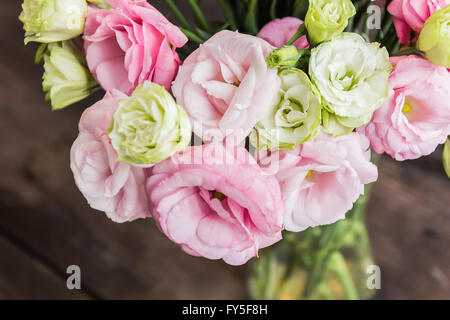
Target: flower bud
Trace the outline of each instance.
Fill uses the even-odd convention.
[[[22,5],[23,10],[18,19],[24,24],[25,36],[25,44],[31,41],[46,43],[61,41],[75,38],[83,33],[84,25],[88,9],[87,1],[83,0],[25,0]]]
[[[305,20],[305,24],[308,31],[309,39],[314,43],[318,43],[329,40],[343,32],[343,30],[348,26],[348,20],[356,14],[356,9],[350,0],[309,0],[309,6]]]
[[[448,138],[444,146],[443,153],[443,164],[445,171],[450,179],[450,141]]]
[[[39,48],[36,58],[36,62],[44,61],[43,90],[47,92],[46,99],[51,101],[53,110],[61,109],[81,100],[87,97],[99,88],[96,82],[87,68],[87,64],[83,54],[72,41],[66,41],[62,42],[54,43],[48,45],[44,44]]]
[[[447,5],[446,7],[435,12],[431,15],[425,23],[420,33],[417,44],[417,48],[425,53],[425,57],[434,64],[450,68],[450,5]]]
[[[176,104],[172,96],[162,86],[147,81],[137,87],[130,98],[121,100],[117,109],[114,114],[109,134],[112,144],[118,155],[117,161],[125,162],[138,167],[149,167],[170,157],[177,152],[181,152],[189,145],[191,137],[191,123],[184,109]]]
[[[295,65],[301,55],[298,50],[295,46],[284,46],[280,48],[273,50],[270,55],[266,59],[267,65],[271,68],[282,67],[286,67]]]

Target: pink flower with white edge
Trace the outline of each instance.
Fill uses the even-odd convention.
[[[370,140],[372,146],[377,153],[385,152],[399,161],[414,159],[430,154],[435,151],[438,145],[444,143],[450,133],[450,74],[446,68],[435,65],[425,59],[414,56],[403,56],[390,59],[394,69],[389,79],[389,97],[381,108],[375,112],[370,123],[358,129],[358,132],[365,134]]]
[[[409,45],[411,30],[419,34],[426,20],[436,11],[445,7],[450,4],[450,0],[393,0],[387,7],[388,12],[393,16],[394,24],[400,43]]]
[[[111,123],[111,120],[120,100],[129,97],[115,90],[114,92],[84,111],[79,124],[79,134],[71,149],[70,164],[77,186],[93,209],[104,211],[111,220],[120,223],[148,217],[150,213],[148,209],[145,188],[145,182],[148,175],[146,169],[138,168],[122,162],[117,162],[117,155],[111,144],[107,131]]]
[[[293,151],[273,151],[260,159],[261,168],[277,167],[276,177],[280,184],[286,209],[284,223],[286,230],[296,232],[312,227],[329,224],[345,218],[345,215],[364,191],[364,185],[376,181],[378,176],[377,167],[370,162],[370,156],[369,141],[363,134],[353,133],[335,138],[322,132],[316,138],[296,147]]]
[[[271,245],[281,240],[282,223],[284,208],[279,185],[275,177],[264,174],[250,154],[243,148],[226,148],[220,142],[193,147],[153,167],[153,174],[147,181],[148,200],[155,221],[162,232],[171,240],[179,245],[187,253],[196,256],[202,256],[209,259],[222,259],[227,263],[233,265],[241,265],[258,255],[258,250]]]
[[[185,108],[193,123],[194,133],[206,142],[226,140],[237,145],[243,141],[251,131],[255,124],[269,113],[271,105],[276,100],[281,81],[277,75],[277,69],[270,69],[266,63],[265,58],[272,52],[273,47],[264,40],[253,36],[229,31],[221,31],[213,36],[196,50],[184,61],[174,82],[172,89],[178,104]]]
[[[147,80],[160,84],[169,90],[181,62],[175,50],[183,46],[189,39],[174,25],[169,22],[159,11],[145,1],[115,0],[106,1],[114,9],[98,9],[90,6],[87,17],[84,32],[84,43],[88,65],[92,73],[102,87],[107,91],[116,89],[129,94],[140,84]]]
[[[305,22],[295,17],[285,17],[285,18],[273,20],[265,25],[256,36],[265,40],[272,45],[278,48],[280,48],[286,44],[295,34],[300,26]],[[296,40],[293,45],[300,50],[309,48],[309,44],[305,35]]]

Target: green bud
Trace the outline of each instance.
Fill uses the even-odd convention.
[[[330,40],[344,31],[348,24],[348,20],[356,14],[356,10],[353,4],[350,0],[309,0],[309,6],[305,20],[305,24],[308,31],[309,40],[314,43],[318,43]]]
[[[295,65],[301,55],[298,49],[294,46],[283,46],[282,48],[276,49],[272,51],[270,55],[266,59],[267,65],[271,68],[282,67],[286,67]]]
[[[149,167],[170,157],[177,152],[181,152],[189,145],[191,137],[191,123],[184,109],[178,105],[165,88],[157,84],[147,81],[137,87],[130,98],[122,100],[114,114],[109,134],[113,146],[119,155],[117,161],[125,162],[135,166],[144,167]]]
[[[418,49],[424,52],[427,59],[433,63],[450,69],[450,5],[447,5],[446,7],[435,12],[431,15],[425,23],[421,31],[416,45]]]
[[[86,60],[80,49],[71,41],[61,42],[41,45],[36,55],[36,62],[44,61],[43,89],[46,93],[46,99],[51,101],[53,110],[61,109],[81,100],[87,97],[99,88],[96,82],[92,76],[87,66]]]
[[[279,74],[281,81],[280,91],[277,100],[272,106],[269,114],[256,125],[250,136],[250,140],[253,146],[260,150],[273,149],[291,150],[297,145],[315,137],[318,133],[320,129],[321,117],[321,101],[320,94],[308,77],[303,71],[293,68],[282,70]]]
[[[450,178],[450,141],[448,138],[444,146],[443,153],[443,165],[448,177]]]
[[[83,33],[84,25],[88,9],[86,0],[24,0],[22,7],[23,10],[18,18],[24,24],[25,36],[25,44],[31,41],[46,43],[61,41],[75,38]]]

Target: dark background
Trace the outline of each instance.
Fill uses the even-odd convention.
[[[69,166],[69,150],[77,134],[77,123],[83,110],[102,96],[98,95],[61,111],[52,112],[49,103],[45,102],[41,87],[42,66],[33,64],[36,44],[24,46],[22,26],[17,19],[21,0],[3,0],[0,15],[0,148],[0,299],[38,298],[77,299],[103,298],[108,299],[246,299],[246,279],[247,267],[232,267],[220,262],[191,257],[185,254],[161,234],[150,219],[124,224],[116,224],[107,219],[104,214],[91,210],[76,187]],[[386,299],[450,299],[450,203],[449,182],[442,168],[440,148],[434,155],[420,160],[398,163],[387,157],[381,159],[379,180],[375,185],[369,207],[368,223],[376,261],[381,267],[382,288],[376,297]],[[66,267],[74,264],[80,266],[82,271],[82,290],[69,291],[66,287]],[[168,13],[158,0],[153,4]]]

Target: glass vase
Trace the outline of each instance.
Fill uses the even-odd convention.
[[[365,220],[368,199],[370,189],[366,188],[365,194],[361,196],[355,204],[352,210],[348,212],[345,219],[330,225],[312,228],[297,233],[285,232],[282,241],[271,247],[261,250],[259,259],[255,259],[251,266],[249,285],[250,296],[254,299],[282,299],[289,300],[312,299],[371,299],[375,291],[369,289],[366,283],[368,278],[368,267],[373,264],[370,245]]]

